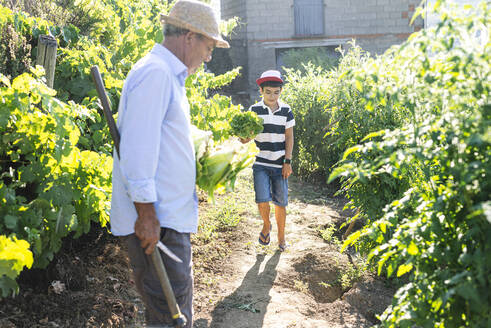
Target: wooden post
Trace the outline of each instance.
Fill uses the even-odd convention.
[[[346,231],[343,235],[343,240],[345,240],[349,235],[354,227],[355,221],[359,219],[357,217],[356,219],[352,219],[352,220],[349,225]],[[356,212],[355,216],[359,216],[360,212],[359,207],[356,211]]]
[[[38,39],[37,59],[36,64],[44,67],[46,73],[47,85],[53,89],[56,62],[57,50],[57,41],[53,36],[49,35],[40,35]]]

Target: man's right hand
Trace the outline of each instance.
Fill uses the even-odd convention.
[[[244,144],[250,141],[252,139],[250,138],[241,138],[239,137],[240,142]]]
[[[157,218],[155,210],[153,203],[138,203],[134,202],[137,212],[138,216],[134,226],[136,236],[141,240],[141,247],[145,249],[145,254],[150,255],[153,251],[157,243],[160,239],[160,233],[161,229],[159,220]]]

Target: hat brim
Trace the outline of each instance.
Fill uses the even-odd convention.
[[[256,81],[257,84],[260,85],[265,82],[270,81],[278,82],[283,83],[285,82],[280,78],[276,77],[264,77],[262,78],[258,78]]]
[[[173,25],[178,27],[187,29],[193,32],[201,34],[214,40],[217,42],[216,47],[221,48],[230,48],[230,46],[228,42],[223,39],[220,35],[212,35],[204,31],[199,29],[192,25],[188,23],[161,13],[161,19],[162,23]]]

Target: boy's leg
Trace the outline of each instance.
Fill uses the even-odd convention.
[[[275,215],[278,231],[278,244],[283,246],[286,242],[285,241],[285,233],[286,213],[286,207],[282,206],[275,205]]]
[[[263,222],[262,235],[267,236],[270,232],[271,227],[270,216],[270,206],[269,202],[261,202],[263,203],[258,203],[258,209]]]
[[[281,168],[276,169],[274,175],[271,177],[272,181],[272,200],[275,206],[275,216],[278,228],[278,244],[283,247],[286,243],[285,238],[286,212],[286,207],[288,203],[288,179],[283,179]]]
[[[262,166],[258,165],[253,167],[253,173],[255,196],[255,200],[258,205],[258,209],[261,217],[263,221],[262,234],[264,236],[268,236],[270,232],[271,227],[270,216],[270,206],[269,201],[271,201],[271,189],[270,178],[267,170],[268,169]],[[260,239],[265,242],[268,242],[268,240],[264,240],[261,235]]]

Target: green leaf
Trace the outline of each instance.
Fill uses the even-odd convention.
[[[10,229],[10,230],[14,231],[16,230],[18,218],[9,214],[4,216],[4,221],[6,228]]]
[[[363,92],[363,87],[362,83],[358,80],[356,80],[354,81],[356,89],[361,92],[362,90]]]
[[[381,130],[379,131],[370,133],[367,135],[361,140],[362,142],[367,140],[370,139],[381,136],[386,134],[387,131],[385,130]]]
[[[409,254],[414,256],[418,254],[419,252],[418,248],[414,242],[412,240],[410,244],[407,249],[407,250]]]
[[[362,147],[361,145],[357,145],[349,148],[344,152],[342,160],[346,160],[347,157],[351,154],[360,150]]]
[[[407,264],[403,264],[398,267],[397,272],[397,277],[399,277],[409,272],[413,269],[413,264],[411,263]]]
[[[330,175],[328,179],[328,183],[330,183],[334,180],[348,173],[349,173],[349,169],[352,168],[352,165],[346,164],[344,165],[343,165],[334,169]]]
[[[361,234],[361,230],[359,230],[349,235],[347,239],[345,241],[341,249],[341,252],[343,252],[348,246],[353,244],[354,243],[360,238]]]
[[[442,299],[440,298],[439,298],[435,301],[431,302],[431,306],[433,311],[435,312],[438,311],[441,307],[443,303]]]
[[[468,300],[478,303],[482,302],[481,301],[480,293],[478,291],[475,284],[474,284],[470,282],[466,282],[462,284],[461,284],[456,287],[456,292],[463,297]]]
[[[409,25],[413,25],[414,21],[420,16],[425,13],[422,6],[418,6],[415,11],[413,15],[409,24]],[[428,19],[426,16],[425,19]]]
[[[385,222],[381,222],[379,225],[379,226],[381,230],[385,235],[386,232],[386,224]]]
[[[11,238],[7,238],[6,236],[0,235],[0,275],[6,275],[13,279],[21,272],[24,266],[30,268],[33,263],[33,258],[32,254],[29,250],[29,244],[24,240],[20,240],[15,237]]]
[[[19,290],[19,287],[15,280],[7,276],[0,276],[0,286],[1,296],[4,297],[12,296],[18,294]]]

